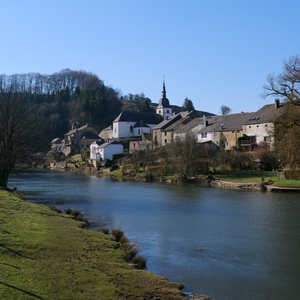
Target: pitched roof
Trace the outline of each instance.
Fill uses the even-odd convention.
[[[245,113],[240,113],[232,114],[217,116],[212,116],[212,117],[208,119],[208,123],[205,127],[198,131],[200,132],[219,131],[223,131],[242,130],[243,128],[243,124],[251,117],[253,113]]]
[[[134,128],[138,128],[145,127],[143,128],[150,127],[148,125],[141,120],[142,121],[138,121],[134,126]]]
[[[104,148],[108,146],[113,144],[118,145],[123,145],[121,144],[115,140],[112,140],[114,141],[102,143],[99,147],[100,148]]]
[[[277,107],[276,104],[271,104],[265,105],[256,112],[252,113],[251,117],[247,120],[246,119],[245,125],[255,124],[268,123],[273,122],[283,113],[287,106],[285,101],[282,103],[278,103]]]
[[[80,138],[83,139],[99,139],[99,136],[94,133],[90,131],[88,131]]]
[[[95,129],[87,124],[84,125],[80,127],[76,128],[75,128],[71,130],[67,133],[64,135],[70,135],[74,133],[82,130],[88,128],[90,128],[94,130]]]
[[[122,111],[119,115],[114,121],[115,122],[136,122],[143,121],[144,123],[151,124],[159,124],[163,119],[163,117],[161,115],[152,113],[140,113],[136,112]]]

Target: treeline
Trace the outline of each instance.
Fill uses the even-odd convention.
[[[146,112],[154,112],[150,106],[151,100],[142,94],[138,95],[131,94],[123,96],[120,91],[104,85],[106,84],[94,74],[84,71],[73,71],[69,69],[65,69],[61,71],[50,75],[34,73],[7,75],[0,75],[0,88],[2,92],[6,93],[10,92],[19,95],[25,103],[30,106],[35,106],[35,112],[40,118],[45,120],[45,128],[47,136],[51,139],[55,137],[62,137],[64,133],[69,131],[72,123],[77,122],[83,125],[87,123],[100,131],[102,129],[110,125],[120,112],[128,101],[134,102],[135,106],[128,109]]]

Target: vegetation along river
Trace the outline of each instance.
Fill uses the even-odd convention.
[[[265,193],[258,191],[232,190],[185,185],[142,182],[116,182],[111,179],[85,176],[66,172],[35,171],[22,176],[12,176],[9,181],[9,187],[17,187],[18,191],[25,194],[28,200],[62,208],[72,208],[82,211],[84,215],[91,223],[91,229],[96,230],[105,227],[113,228],[122,227],[131,241],[137,241],[140,245],[140,252],[148,259],[147,266],[148,270],[185,285],[187,290],[211,296],[214,300],[293,299],[300,299],[300,195],[296,193]]]

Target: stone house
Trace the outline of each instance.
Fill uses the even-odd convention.
[[[199,119],[205,115],[214,115],[208,112],[198,111],[195,110],[190,112],[187,111],[179,113],[170,117],[159,124],[153,128],[153,149],[158,148],[164,146],[168,144],[172,144],[174,140],[174,135],[179,133],[182,135],[184,131],[188,132],[191,128],[187,124],[195,119]],[[197,121],[193,121],[197,123],[195,127],[199,126],[199,123],[201,123],[201,119]]]
[[[220,147],[220,140],[222,136],[225,138],[225,150],[230,150],[237,146],[238,139],[243,137],[243,125],[252,115],[252,113],[248,113],[240,112],[242,113],[224,115],[218,116],[213,116],[207,119],[202,129],[198,130],[198,143],[204,143],[211,142]]]
[[[264,106],[256,112],[252,114],[250,118],[244,122],[243,127],[243,131],[245,138],[241,141],[241,145],[244,149],[248,151],[253,151],[260,143],[268,144],[270,149],[271,149],[274,143],[274,124],[276,121],[282,114],[286,108],[286,103],[280,103],[279,99],[275,99],[275,104],[269,104]]]
[[[98,133],[97,130],[87,124],[83,126],[79,126],[79,124],[77,123],[73,123],[72,128],[69,132],[64,135],[64,139],[62,145],[62,151],[66,155],[72,155],[78,153],[82,150],[84,150],[89,149],[90,145],[95,141],[99,139]]]

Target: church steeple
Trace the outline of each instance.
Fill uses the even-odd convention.
[[[166,93],[165,84],[164,75],[163,77],[163,87],[162,94],[162,98],[166,98]]]
[[[163,76],[163,82],[162,97],[159,101],[157,109],[156,108],[156,113],[162,115],[164,119],[166,119],[171,116],[172,116],[172,109],[170,105],[169,101],[166,96],[166,93],[165,80]]]
[[[162,97],[159,102],[159,106],[166,107],[170,107],[169,101],[166,96],[166,92],[165,83],[164,76],[163,78],[163,84]]]

